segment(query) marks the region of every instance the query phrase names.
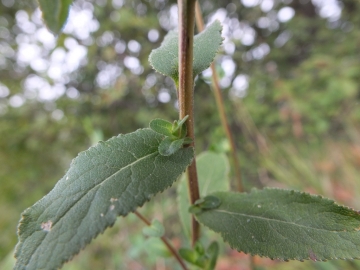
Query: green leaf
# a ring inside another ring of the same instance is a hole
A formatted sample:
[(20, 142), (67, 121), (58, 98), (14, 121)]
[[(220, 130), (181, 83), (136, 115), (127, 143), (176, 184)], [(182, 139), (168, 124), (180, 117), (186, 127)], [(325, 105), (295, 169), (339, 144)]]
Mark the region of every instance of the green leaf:
[(205, 268), (207, 270), (211, 270), (215, 269), (216, 264), (219, 252), (219, 244), (215, 241), (211, 243), (206, 252), (207, 256), (208, 254), (209, 259)]
[(173, 124), (171, 122), (161, 119), (155, 119), (151, 121), (149, 125), (152, 130), (156, 132), (165, 136), (170, 136), (174, 135), (172, 133)]
[[(179, 255), (185, 260), (190, 263), (198, 266), (200, 265), (197, 265), (198, 255), (197, 253), (190, 249), (184, 248), (180, 248), (179, 251)], [(201, 264), (200, 267), (202, 266)]]
[[(222, 43), (222, 39), (221, 35), (222, 27), (220, 22), (216, 20), (202, 32), (194, 37), (194, 50), (193, 55), (194, 59), (193, 66), (193, 75), (194, 77), (209, 67), (213, 61)], [(149, 57), (149, 61), (152, 67), (158, 72), (164, 75), (171, 77), (177, 85), (178, 79), (178, 36), (177, 32), (171, 31), (167, 35), (159, 48), (152, 51)]]
[(181, 149), (184, 143), (184, 139), (173, 140), (172, 138), (168, 137), (167, 137), (160, 143), (159, 148), (159, 153), (163, 156), (170, 156), (177, 152), (180, 148)]
[(210, 66), (219, 50), (223, 40), (222, 36), (221, 38), (222, 27), (221, 23), (217, 20), (216, 20), (202, 32), (194, 37), (194, 56), (193, 71), (194, 77), (199, 74)]
[(266, 189), (261, 191), (255, 190), (248, 194), (242, 193), (218, 192), (212, 194), (220, 199), (221, 203), (217, 209), (205, 210), (195, 214), (198, 221), (212, 230), (221, 234), (224, 240), (229, 243), (232, 248), (254, 255), (266, 256), (272, 259), (289, 260), (293, 259), (300, 260), (310, 259), (316, 261), (322, 261), (330, 259), (360, 259), (360, 214), (354, 210), (338, 205), (333, 201), (322, 197), (295, 191), (275, 189)]
[(69, 260), (90, 242), (94, 238), (108, 227), (113, 225), (118, 215), (125, 216), (149, 200), (157, 193), (172, 185), (192, 161), (193, 157), (193, 148), (182, 148), (168, 158), (159, 154), (158, 148), (163, 136), (149, 129), (142, 129), (129, 134), (114, 137), (105, 142), (101, 142), (78, 155), (72, 162), (69, 169), (65, 175), (56, 185), (52, 191), (23, 213), (18, 229), (19, 239), (15, 255), (17, 259), (15, 269), (58, 269), (65, 262)]
[(171, 252), (169, 250), (164, 244), (160, 238), (151, 237), (146, 240), (144, 245), (143, 250), (147, 253), (149, 257), (155, 258), (159, 257), (164, 258), (169, 258), (173, 256)]
[(161, 237), (164, 235), (165, 231), (164, 227), (163, 226), (159, 221), (155, 219), (155, 220), (152, 221), (151, 226), (144, 227), (143, 229), (143, 233), (148, 236), (155, 237)]
[[(216, 191), (229, 191), (229, 163), (227, 158), (225, 154), (221, 154), (212, 152), (202, 152), (196, 159), (198, 176), (198, 180), (200, 189), (200, 196), (204, 197), (209, 194)], [(187, 180), (184, 174), (178, 187), (178, 202), (179, 214), (182, 225), (183, 226), (183, 230), (187, 236), (190, 236), (190, 230), (191, 216), (188, 210), (190, 206), (188, 195)]]
[(63, 27), (67, 19), (69, 12), (70, 5), (74, 1), (70, 0), (38, 0), (42, 14), (43, 19), (46, 25), (51, 32), (55, 34), (59, 34)]
[(193, 206), (192, 205), (189, 210), (192, 214), (203, 212), (200, 210), (208, 210), (218, 208), (221, 203), (221, 201), (218, 197), (210, 195), (196, 201)]
[(179, 251), (180, 256), (185, 260), (193, 265), (200, 267), (202, 269), (208, 270), (212, 270), (215, 269), (217, 259), (219, 251), (219, 246), (217, 242), (212, 242), (206, 251), (200, 241), (197, 241), (194, 248), (192, 249), (185, 248), (181, 248)]
[[(176, 121), (175, 121), (172, 132), (173, 132), (173, 134), (177, 132), (180, 128), (185, 127), (187, 126), (183, 126), (183, 125), (189, 117), (189, 115), (186, 115), (183, 119)], [(186, 131), (185, 134), (183, 135), (186, 135)]]

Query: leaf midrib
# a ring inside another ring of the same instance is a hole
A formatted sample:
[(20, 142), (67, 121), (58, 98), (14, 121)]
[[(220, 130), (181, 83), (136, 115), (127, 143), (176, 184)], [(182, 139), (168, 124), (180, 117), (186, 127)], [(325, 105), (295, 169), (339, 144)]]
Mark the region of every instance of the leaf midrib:
[[(292, 222), (285, 221), (274, 219), (257, 216), (246, 214), (238, 213), (225, 210), (223, 210), (217, 209), (212, 211), (217, 212), (219, 212), (231, 215), (237, 215), (249, 218), (251, 218), (269, 221), (270, 222), (275, 222), (293, 225), (294, 226), (302, 227), (308, 229), (317, 230), (322, 231), (335, 233), (344, 232), (344, 231), (335, 231), (318, 228), (310, 227)], [(350, 231), (345, 231), (347, 232), (352, 232)]]

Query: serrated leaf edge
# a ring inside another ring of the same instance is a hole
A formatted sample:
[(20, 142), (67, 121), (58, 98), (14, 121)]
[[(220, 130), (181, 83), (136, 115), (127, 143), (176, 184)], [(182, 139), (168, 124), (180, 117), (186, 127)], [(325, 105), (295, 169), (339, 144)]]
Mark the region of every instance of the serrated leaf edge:
[[(158, 73), (164, 76), (169, 76), (155, 68), (151, 59), (154, 51), (156, 53), (162, 47), (165, 40), (166, 39), (164, 39), (160, 46), (152, 51), (149, 56), (148, 59), (149, 62), (152, 68)], [(222, 44), (224, 40), (223, 36), (221, 40), (222, 41), (218, 44), (218, 48), (214, 54), (210, 63), (207, 67), (208, 69), (214, 61), (214, 60), (216, 56), (220, 51), (220, 47)], [(178, 76), (178, 66), (175, 66), (177, 67), (174, 67), (176, 71), (177, 69), (177, 76), (175, 73), (174, 77), (170, 76), (169, 77), (173, 79), (177, 85)], [(215, 23), (219, 23), (220, 27), (220, 31), (219, 29), (220, 35), (221, 35), (223, 28), (220, 21), (217, 18), (215, 21), (210, 24), (211, 25)], [(201, 72), (206, 69), (206, 68), (201, 71), (195, 71), (193, 68), (193, 77), (195, 80), (195, 77), (201, 73)], [(195, 39), (203, 34), (206, 29), (205, 30), (201, 32), (194, 36), (194, 45), (195, 43)], [(176, 32), (177, 31), (172, 31), (172, 32)]]
[[(223, 233), (214, 231), (216, 233), (220, 234), (224, 242), (225, 242), (233, 249), (246, 254), (250, 254), (251, 256), (255, 256), (255, 255), (259, 256), (263, 258), (268, 258), (272, 260), (287, 261), (291, 260), (295, 260), (300, 261), (309, 260), (320, 262), (325, 262), (329, 260), (339, 260), (360, 259), (360, 256), (358, 257), (340, 258), (336, 257), (332, 257), (321, 259), (317, 259), (317, 258), (314, 260), (309, 254), (309, 257), (305, 258), (290, 258), (272, 257), (264, 255), (265, 254), (256, 253), (248, 252), (250, 251), (241, 250), (231, 245), (229, 242), (224, 239)], [(329, 202), (332, 202), (334, 205), (346, 208), (348, 210), (357, 211), (347, 206), (341, 205), (330, 199), (320, 195), (315, 195), (305, 192), (288, 189), (274, 188), (267, 187), (261, 190), (253, 188), (249, 194), (252, 193), (259, 193), (263, 191), (264, 190), (280, 190), (291, 191), (295, 193), (297, 193), (301, 195), (307, 195), (314, 198), (320, 198)], [(196, 215), (194, 215), (195, 217), (198, 221), (200, 223), (205, 227), (212, 231), (213, 231), (212, 229), (205, 224), (201, 223), (196, 217)]]

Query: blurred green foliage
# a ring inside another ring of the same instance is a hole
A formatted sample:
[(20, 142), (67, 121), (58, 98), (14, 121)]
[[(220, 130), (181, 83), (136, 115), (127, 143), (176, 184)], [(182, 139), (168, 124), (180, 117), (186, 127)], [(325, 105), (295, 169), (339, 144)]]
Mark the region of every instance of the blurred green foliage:
[[(38, 31), (42, 27), (34, 17), (39, 16), (36, 1), (19, 1), (1, 0), (0, 5), (0, 255), (0, 269), (17, 242), (16, 227), (21, 212), (46, 194), (60, 178), (78, 152), (86, 149), (97, 141), (122, 133), (130, 132), (145, 126), (154, 118), (177, 119), (176, 92), (172, 81), (151, 70), (148, 59), (151, 50), (158, 47), (167, 31), (175, 27), (174, 7), (177, 1), (159, 0), (107, 0), (74, 1), (73, 10), (89, 10), (98, 24), (86, 38), (71, 30), (59, 36), (54, 47), (48, 47), (36, 37), (44, 33)], [(320, 9), (308, 1), (277, 1), (268, 12), (261, 9), (261, 1), (253, 7), (244, 6), (241, 1), (216, 1), (202, 0), (201, 4), (206, 21), (215, 14), (221, 17), (226, 28), (227, 42), (217, 59), (229, 117), (237, 143), (246, 187), (272, 186), (299, 189), (322, 194), (348, 205), (360, 208), (360, 202), (356, 199), (360, 194), (359, 172), (360, 158), (360, 117), (359, 102), (360, 54), (358, 47), (360, 43), (359, 17), (360, 5), (357, 1), (341, 0), (341, 16), (335, 19), (319, 17)], [(71, 263), (67, 264), (64, 269), (142, 269), (158, 264), (174, 268), (172, 259), (160, 261), (143, 249), (144, 245), (153, 245), (140, 233), (143, 226), (132, 216), (119, 220), (115, 227), (97, 239)], [(208, 77), (205, 73), (197, 78), (195, 99), (197, 153), (210, 148), (217, 151), (227, 151)], [(72, 44), (82, 45), (87, 51), (86, 57), (75, 70), (64, 75), (61, 80), (54, 79), (47, 69), (39, 70), (34, 65), (20, 61), (18, 53), (24, 43), (38, 45), (42, 59), (51, 59), (59, 47), (68, 54)], [(153, 204), (142, 209), (149, 218), (155, 217), (164, 223), (167, 235), (179, 247), (184, 242), (174, 203), (175, 187), (157, 198)], [(255, 258), (255, 264), (261, 269), (289, 269), (320, 269), (358, 269), (358, 262), (300, 263), (296, 262), (282, 263)], [(52, 85), (63, 84), (65, 93), (54, 99), (39, 99), (39, 95), (27, 91), (27, 79), (37, 76)], [(221, 247), (228, 257), (220, 257), (218, 265), (220, 270), (243, 263), (248, 267), (248, 258)], [(290, 21), (283, 23), (278, 20), (276, 13), (284, 7), (292, 7), (296, 14)], [(256, 35), (253, 44), (245, 44), (235, 34), (243, 31), (250, 26)], [(241, 75), (248, 79), (248, 89), (237, 92), (234, 80)], [(21, 96), (25, 102), (22, 106), (14, 106), (14, 96)], [(272, 23), (267, 27), (260, 27), (259, 19), (266, 17)], [(233, 72), (228, 73), (229, 65), (229, 59), (234, 65)], [(135, 68), (131, 67), (136, 58), (140, 64)], [(111, 76), (115, 66), (120, 71)], [(25, 21), (23, 10), (29, 17)]]

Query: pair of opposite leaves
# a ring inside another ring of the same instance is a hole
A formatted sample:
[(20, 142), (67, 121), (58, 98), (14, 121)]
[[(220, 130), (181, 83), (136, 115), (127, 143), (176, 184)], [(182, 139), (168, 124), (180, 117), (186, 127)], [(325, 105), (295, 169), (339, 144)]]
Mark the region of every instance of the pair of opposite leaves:
[(173, 124), (172, 123), (162, 119), (155, 119), (151, 121), (149, 125), (151, 129), (159, 134), (166, 136), (159, 145), (158, 149), (159, 153), (163, 156), (169, 156), (177, 152), (183, 145), (189, 144), (192, 142), (192, 138), (186, 137), (187, 131), (186, 125), (184, 124), (188, 118), (188, 115), (181, 120), (175, 120)]

